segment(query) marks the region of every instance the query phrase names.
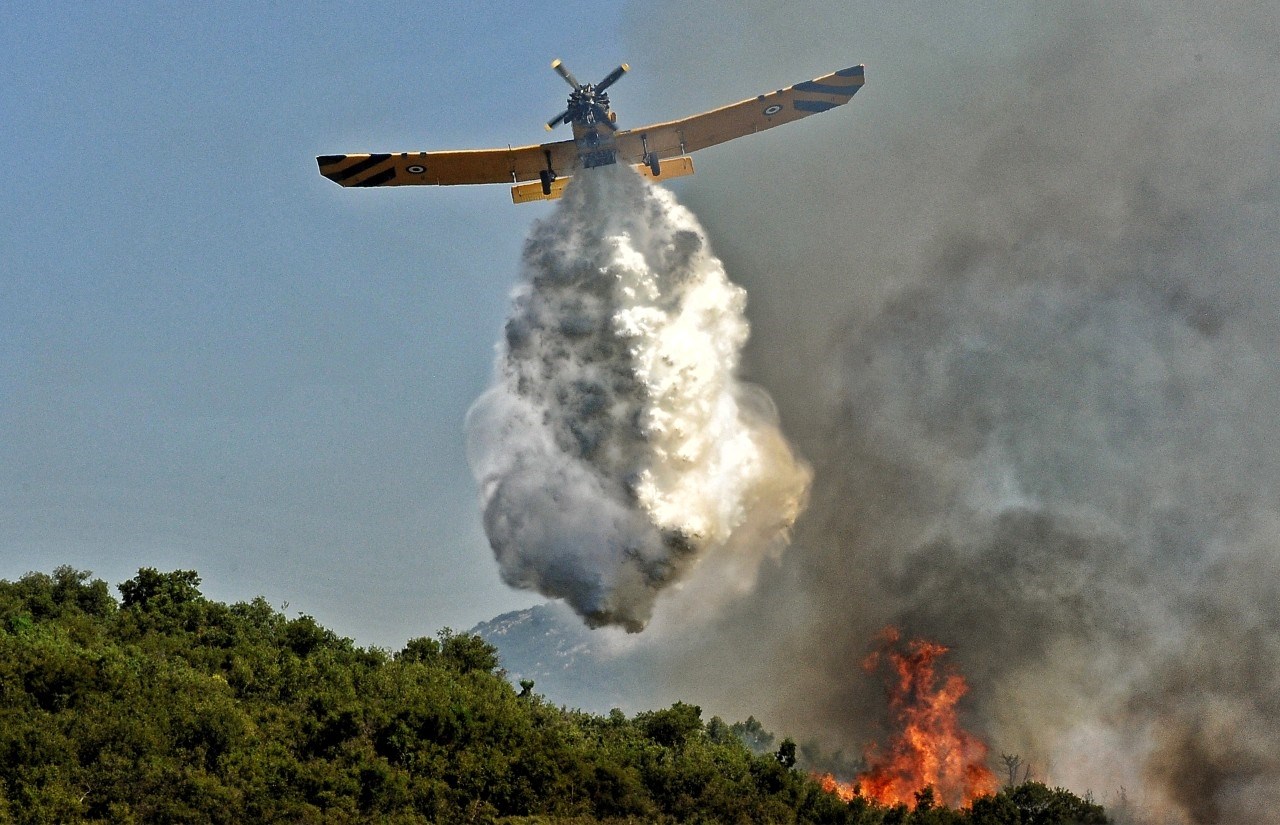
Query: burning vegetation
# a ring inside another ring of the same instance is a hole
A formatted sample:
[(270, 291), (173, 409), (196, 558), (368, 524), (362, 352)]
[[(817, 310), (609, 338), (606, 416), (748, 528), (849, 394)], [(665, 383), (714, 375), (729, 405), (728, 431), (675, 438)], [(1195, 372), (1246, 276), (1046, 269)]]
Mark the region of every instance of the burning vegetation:
[(824, 789), (848, 800), (859, 794), (881, 805), (914, 805), (926, 796), (953, 807), (970, 806), (977, 797), (994, 794), (999, 786), (993, 773), (985, 765), (988, 749), (984, 742), (961, 726), (958, 716), (958, 702), (969, 690), (964, 678), (951, 668), (939, 669), (938, 660), (949, 651), (946, 646), (919, 638), (903, 643), (899, 629), (890, 627), (883, 630), (879, 647), (862, 662), (866, 672), (885, 672), (892, 720), (897, 729), (884, 749), (873, 743), (866, 749), (867, 770), (858, 776), (856, 784), (840, 782), (830, 775), (820, 777)]

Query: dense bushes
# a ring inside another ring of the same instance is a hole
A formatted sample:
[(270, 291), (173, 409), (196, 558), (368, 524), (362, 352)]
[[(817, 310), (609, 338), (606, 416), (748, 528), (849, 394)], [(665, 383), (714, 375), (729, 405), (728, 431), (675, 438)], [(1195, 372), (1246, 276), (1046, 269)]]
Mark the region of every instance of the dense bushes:
[[(495, 649), (477, 637), (445, 630), (436, 638), (411, 639), (399, 653), (358, 648), (305, 616), (290, 620), (260, 600), (227, 606), (203, 598), (195, 572), (144, 570), (121, 586), (118, 604), (104, 583), (66, 567), (0, 584), (0, 823), (107, 822), (492, 822), (581, 825), (599, 822), (731, 823), (1052, 822), (1021, 817), (1020, 810), (1081, 801), (1065, 792), (1015, 789), (962, 814), (942, 809), (915, 813), (837, 800), (792, 767), (795, 753), (753, 753), (735, 732), (763, 739), (758, 723), (730, 726), (716, 718), (705, 724), (697, 707), (681, 703), (628, 718), (618, 711), (603, 717), (553, 707), (527, 688), (518, 693), (500, 673)], [(1070, 809), (1073, 816), (1093, 816), (1089, 809)]]

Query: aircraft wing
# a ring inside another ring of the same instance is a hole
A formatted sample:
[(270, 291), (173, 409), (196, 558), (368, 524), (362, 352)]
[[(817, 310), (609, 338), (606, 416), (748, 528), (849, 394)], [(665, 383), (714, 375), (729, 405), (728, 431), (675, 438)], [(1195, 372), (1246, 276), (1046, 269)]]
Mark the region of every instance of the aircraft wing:
[(796, 120), (846, 104), (864, 83), (864, 67), (859, 65), (727, 106), (679, 120), (617, 132), (618, 159), (633, 163), (645, 162), (645, 146), (660, 158), (675, 157)]
[(329, 155), (317, 157), (319, 171), (325, 177), (343, 186), (352, 187), (509, 183), (539, 179), (539, 172), (551, 166), (557, 173), (570, 172), (577, 163), (577, 151), (572, 139), (553, 143), (496, 149), (397, 153)]

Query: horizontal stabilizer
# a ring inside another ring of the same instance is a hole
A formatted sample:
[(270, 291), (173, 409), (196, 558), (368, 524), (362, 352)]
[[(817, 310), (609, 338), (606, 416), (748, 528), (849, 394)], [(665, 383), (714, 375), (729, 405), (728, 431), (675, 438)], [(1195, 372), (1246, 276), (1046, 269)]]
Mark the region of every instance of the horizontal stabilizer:
[(544, 194), (541, 181), (517, 185), (512, 187), (512, 201), (517, 204), (540, 200), (551, 200), (558, 199), (571, 179), (570, 175), (557, 178), (550, 183), (550, 194)]
[[(553, 200), (561, 197), (565, 188), (571, 180), (571, 176), (562, 176), (551, 182), (551, 194), (544, 194), (541, 181), (512, 186), (512, 199), (515, 204), (543, 200)], [(633, 167), (649, 180), (664, 180), (693, 174), (694, 170), (691, 157), (684, 156), (661, 161), (659, 175), (655, 176), (647, 164), (638, 164)]]
[(681, 156), (662, 160), (659, 165), (659, 175), (654, 175), (650, 167), (643, 163), (635, 165), (635, 169), (647, 178), (658, 180), (664, 180), (671, 178), (687, 176), (694, 173), (692, 158), (687, 156)]

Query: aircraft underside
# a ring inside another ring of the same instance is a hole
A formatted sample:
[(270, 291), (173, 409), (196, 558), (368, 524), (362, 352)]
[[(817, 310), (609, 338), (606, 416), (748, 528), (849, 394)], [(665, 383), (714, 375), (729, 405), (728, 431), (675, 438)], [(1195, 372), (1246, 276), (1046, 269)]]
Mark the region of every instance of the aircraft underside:
[(573, 89), (566, 110), (546, 123), (548, 130), (565, 123), (573, 126), (573, 139), (541, 144), (492, 149), (318, 156), (320, 174), (345, 187), (505, 183), (512, 186), (512, 198), (515, 203), (558, 198), (573, 173), (582, 168), (594, 168), (624, 161), (654, 180), (693, 174), (693, 165), (688, 153), (832, 109), (847, 103), (864, 83), (864, 68), (859, 65), (683, 119), (631, 129), (618, 129), (605, 90), (629, 69), (624, 63), (597, 84), (580, 84), (557, 60), (551, 65)]

